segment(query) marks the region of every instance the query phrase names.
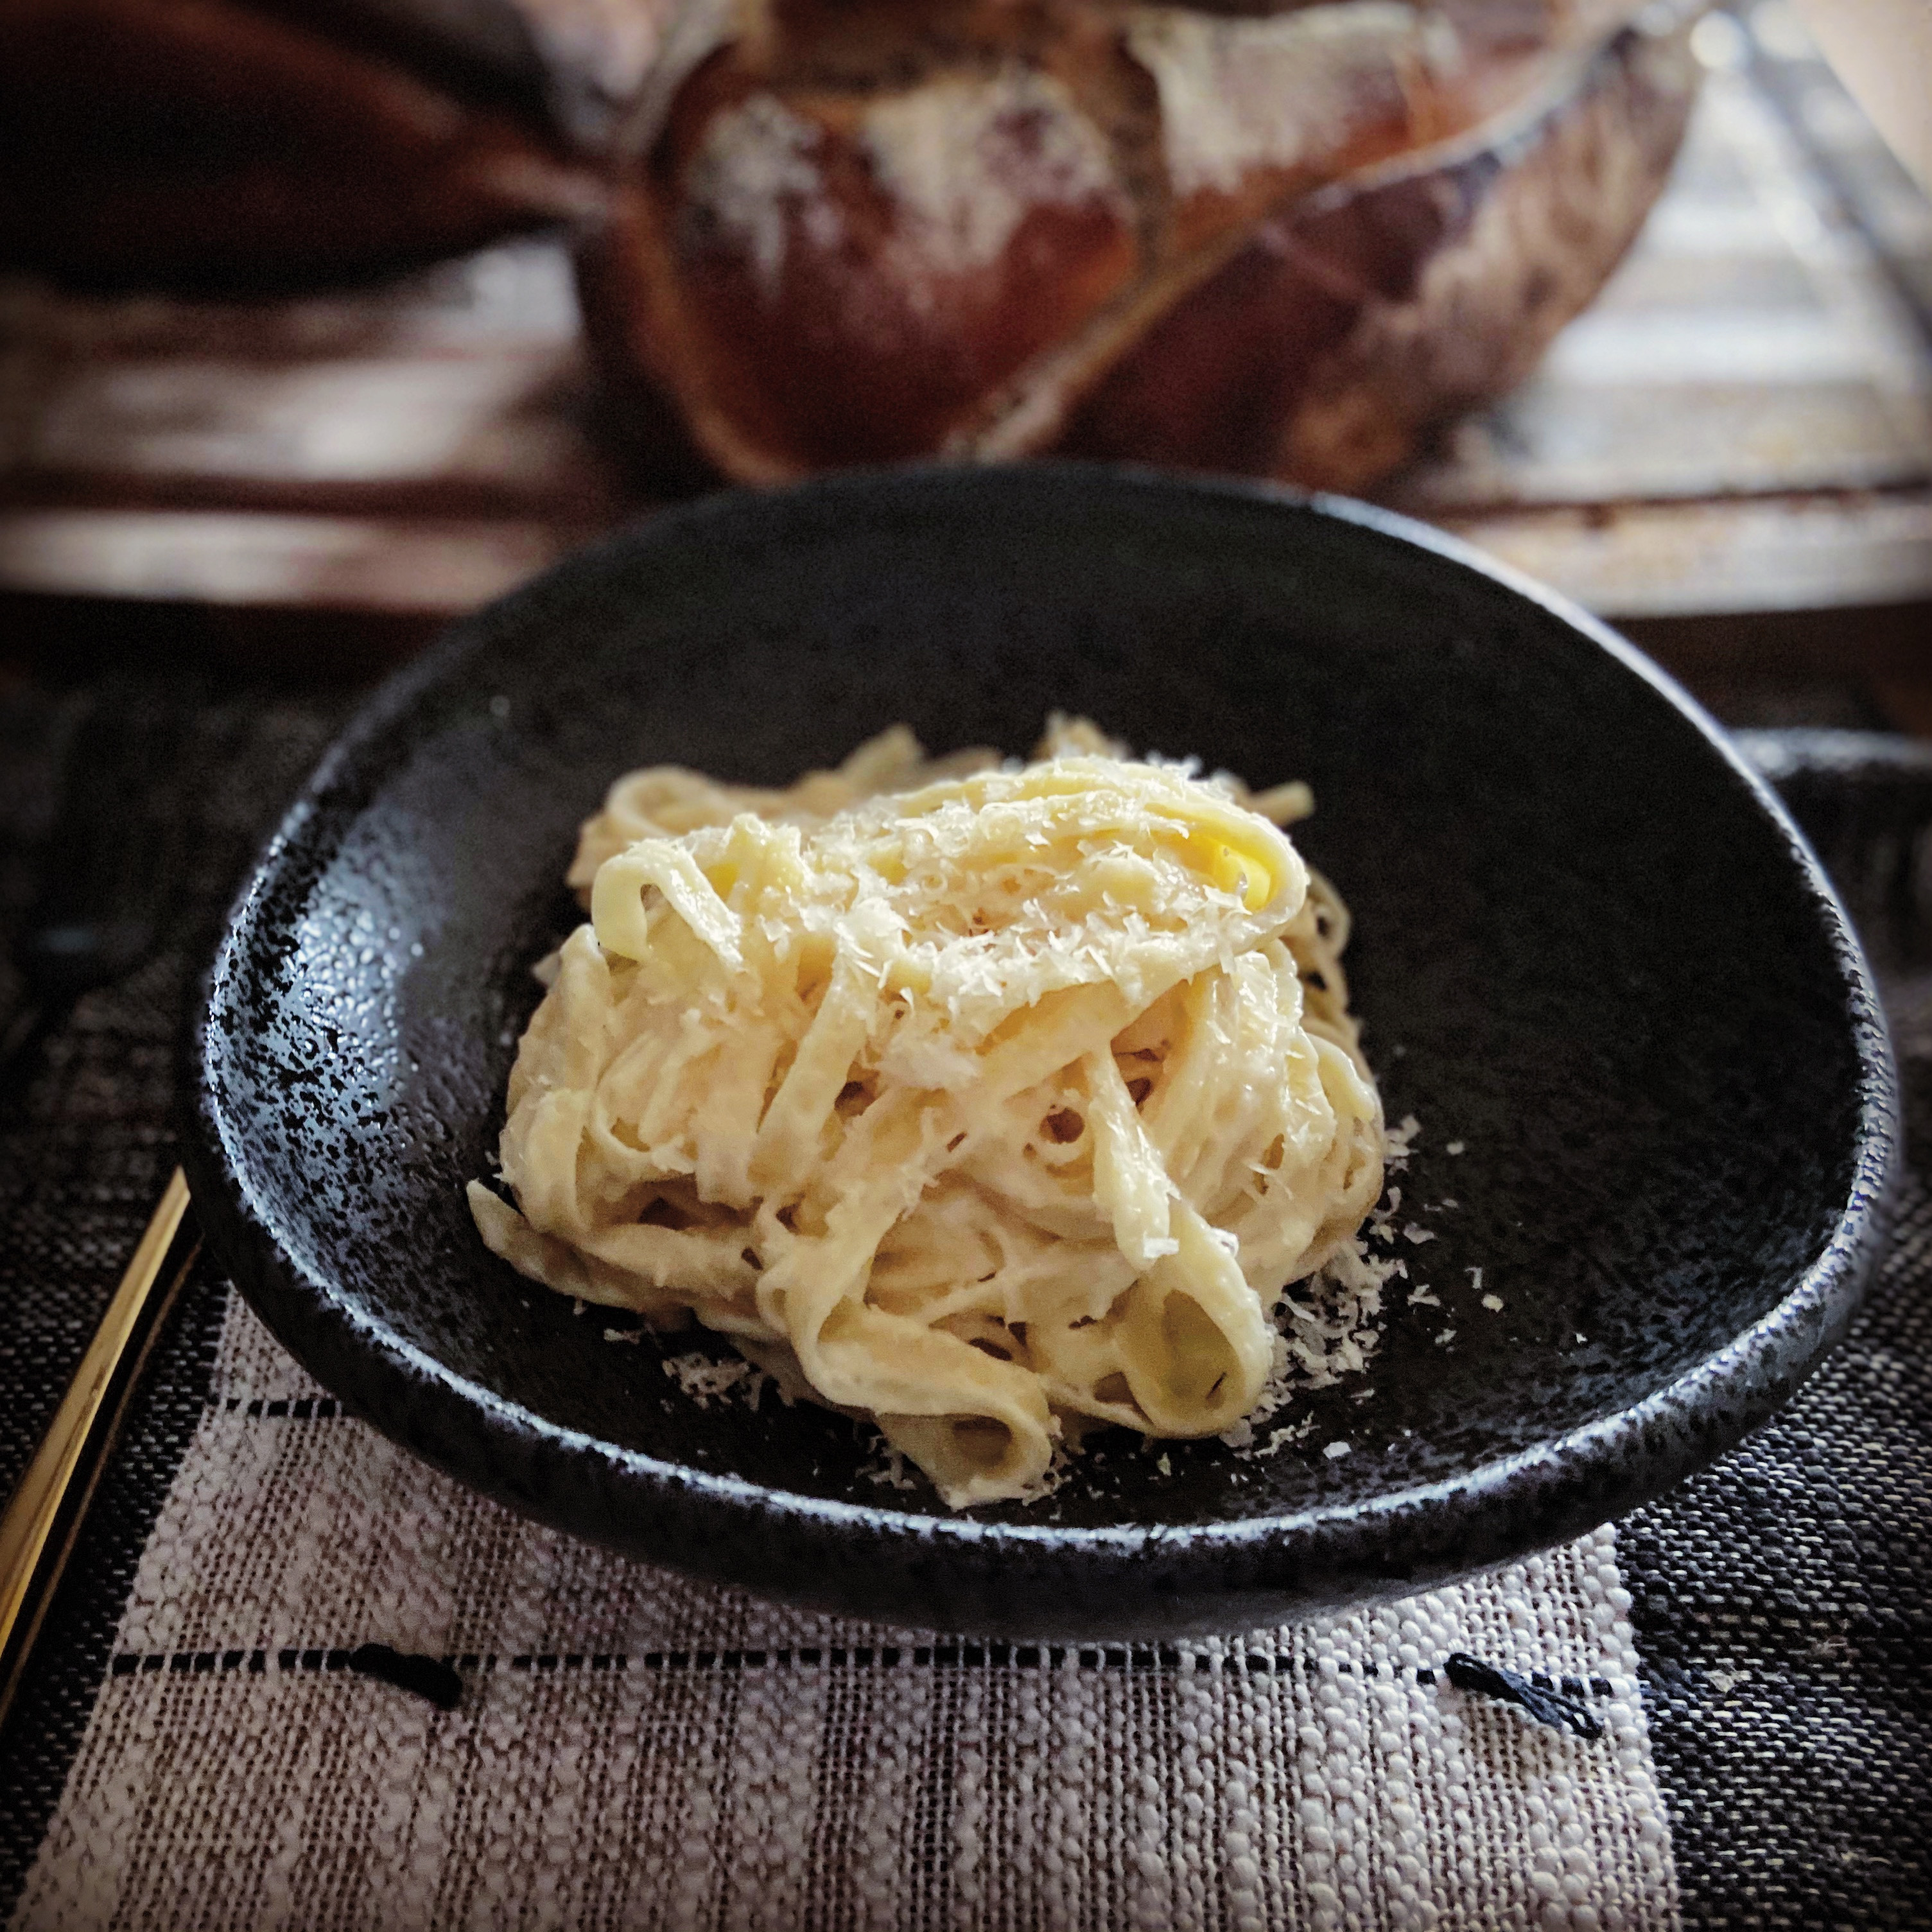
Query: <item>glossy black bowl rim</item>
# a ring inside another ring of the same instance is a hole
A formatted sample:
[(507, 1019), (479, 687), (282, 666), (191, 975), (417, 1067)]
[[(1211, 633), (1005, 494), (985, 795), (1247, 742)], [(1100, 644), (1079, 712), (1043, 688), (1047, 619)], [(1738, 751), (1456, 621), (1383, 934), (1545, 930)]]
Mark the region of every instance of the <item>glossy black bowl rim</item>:
[[(1317, 1606), (1421, 1586), (1545, 1549), (1640, 1505), (1676, 1484), (1769, 1418), (1844, 1334), (1882, 1246), (1899, 1157), (1900, 1099), (1893, 1050), (1873, 976), (1841, 902), (1808, 844), (1773, 792), (1689, 694), (1611, 628), (1553, 590), (1456, 538), (1376, 505), (1269, 484), (1084, 462), (967, 466), (938, 465), (842, 472), (774, 491), (726, 491), (665, 509), (572, 556), (466, 620), (379, 687), (332, 744), (238, 890), (185, 1041), (191, 1110), (183, 1154), (197, 1210), (214, 1250), (269, 1328), (326, 1386), (356, 1385), (358, 1412), (410, 1451), (528, 1514), (556, 1522), (524, 1480), (536, 1456), (553, 1466), (589, 1459), (620, 1487), (669, 1508), (699, 1538), (687, 1548), (633, 1546), (655, 1560), (726, 1580), (704, 1559), (704, 1527), (746, 1517), (892, 1546), (914, 1538), (939, 1565), (953, 1552), (963, 1570), (1006, 1551), (1018, 1563), (1052, 1551), (1102, 1567), (1152, 1555), (1235, 1560), (1242, 1590)], [(1641, 679), (1688, 722), (1780, 832), (1826, 934), (1858, 1058), (1857, 1146), (1852, 1186), (1831, 1238), (1784, 1299), (1732, 1340), (1636, 1403), (1448, 1478), (1347, 1504), (1213, 1524), (1074, 1526), (1008, 1522), (815, 1498), (652, 1457), (556, 1424), (458, 1375), (308, 1275), (254, 1199), (214, 1087), (208, 1022), (224, 988), (237, 975), (282, 854), (422, 697), (506, 631), (520, 628), (586, 566), (604, 567), (620, 552), (644, 554), (772, 506), (846, 497), (859, 504), (937, 490), (1112, 489), (1266, 506), (1345, 524), (1432, 556), (1536, 606)], [(1193, 1614), (1168, 1615), (1163, 1628), (1226, 1629), (1208, 1589)], [(1382, 1546), (1399, 1522), (1406, 1556), (1385, 1568)]]

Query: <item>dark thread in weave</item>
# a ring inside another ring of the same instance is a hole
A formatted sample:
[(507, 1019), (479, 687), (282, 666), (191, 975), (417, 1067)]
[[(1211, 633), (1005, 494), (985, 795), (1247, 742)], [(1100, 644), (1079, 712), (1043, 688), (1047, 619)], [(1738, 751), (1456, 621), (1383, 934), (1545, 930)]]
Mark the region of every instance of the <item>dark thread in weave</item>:
[(244, 1414), (249, 1419), (332, 1420), (347, 1418), (352, 1413), (334, 1397), (311, 1397), (270, 1399), (210, 1396), (208, 1404), (211, 1409), (224, 1414)]
[(424, 1698), (442, 1711), (453, 1710), (461, 1696), (462, 1680), (458, 1672), (443, 1661), (419, 1654), (400, 1652), (386, 1644), (367, 1642), (350, 1653), (347, 1667), (357, 1674), (371, 1677)]
[[(1290, 1676), (1298, 1667), (1294, 1655), (1264, 1652), (1185, 1652), (1166, 1646), (1105, 1649), (992, 1642), (921, 1646), (840, 1646), (610, 1652), (448, 1653), (432, 1663), (454, 1678), (507, 1670), (518, 1673), (639, 1672), (652, 1675), (705, 1675), (820, 1669), (838, 1671), (895, 1670), (904, 1667), (926, 1671), (1077, 1670)], [(117, 1678), (166, 1671), (185, 1673), (264, 1672), (270, 1652), (256, 1650), (118, 1653), (112, 1660), (110, 1674)], [(284, 1672), (321, 1672), (360, 1668), (353, 1660), (362, 1653), (340, 1647), (283, 1648), (274, 1653), (278, 1669)], [(1360, 1666), (1365, 1678), (1411, 1679), (1424, 1688), (1436, 1684), (1439, 1672), (1430, 1667), (1368, 1664)], [(1606, 1678), (1564, 1677), (1558, 1702), (1611, 1696), (1616, 1687)], [(1540, 1696), (1555, 1694), (1550, 1679), (1538, 1672), (1522, 1682)], [(1354, 1667), (1345, 1661), (1337, 1666), (1342, 1675), (1352, 1675)]]
[(1514, 1672), (1462, 1652), (1454, 1652), (1445, 1660), (1445, 1674), (1451, 1686), (1518, 1706), (1537, 1720), (1559, 1728), (1567, 1728), (1580, 1738), (1594, 1740), (1603, 1735), (1603, 1723), (1578, 1702)]
[[(422, 1696), (442, 1709), (453, 1708), (461, 1694), (461, 1677), (456, 1658), (440, 1659), (398, 1650), (384, 1643), (368, 1642), (356, 1648), (282, 1648), (275, 1654), (276, 1666), (281, 1672), (348, 1671), (376, 1678)], [(260, 1646), (251, 1650), (118, 1653), (112, 1658), (110, 1675), (116, 1678), (165, 1672), (188, 1675), (242, 1672), (260, 1676), (268, 1670), (269, 1652)], [(598, 1667), (609, 1667), (611, 1659), (600, 1657)]]

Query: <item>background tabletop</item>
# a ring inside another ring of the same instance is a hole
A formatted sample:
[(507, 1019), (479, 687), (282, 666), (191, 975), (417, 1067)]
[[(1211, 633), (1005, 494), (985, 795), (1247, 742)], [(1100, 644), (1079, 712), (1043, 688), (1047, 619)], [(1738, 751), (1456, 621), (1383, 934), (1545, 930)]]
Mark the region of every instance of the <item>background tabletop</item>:
[[(1701, 22), (1695, 44), (1707, 83), (1672, 181), (1631, 254), (1594, 304), (1564, 332), (1534, 379), (1495, 411), (1450, 431), (1432, 454), (1384, 487), (1384, 501), (1464, 535), (1619, 623), (1694, 679), (1718, 687), (1737, 672), (1852, 663), (1900, 720), (1932, 729), (1932, 682), (1918, 646), (1932, 608), (1932, 208), (1816, 54), (1788, 0), (1765, 0)], [(0, 281), (0, 596), (188, 602), (243, 616), (352, 614), (406, 638), (508, 588), (595, 534), (650, 510), (603, 438), (563, 244), (520, 242), (382, 289), (290, 302), (229, 304), (64, 296), (26, 278)]]

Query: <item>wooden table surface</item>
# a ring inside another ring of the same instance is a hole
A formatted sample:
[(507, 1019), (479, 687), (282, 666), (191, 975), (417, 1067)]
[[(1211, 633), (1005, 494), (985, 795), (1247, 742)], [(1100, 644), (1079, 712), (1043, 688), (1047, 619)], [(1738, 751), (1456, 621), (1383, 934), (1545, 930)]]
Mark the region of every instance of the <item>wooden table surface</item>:
[[(1467, 536), (1621, 624), (1724, 706), (1776, 710), (1779, 688), (1845, 687), (1844, 718), (1932, 730), (1932, 211), (1807, 44), (1785, 0), (1765, 0), (1748, 17), (1713, 14), (1697, 30), (1708, 83), (1676, 175), (1639, 243), (1594, 307), (1562, 334), (1535, 378), (1496, 410), (1450, 430), (1431, 457), (1385, 486), (1384, 500)], [(542, 239), (505, 246), (383, 289), (269, 304), (78, 298), (22, 278), (0, 280), (0, 656), (18, 640), (156, 605), (218, 614), (232, 635), (410, 638), (509, 587), (604, 529), (650, 510), (601, 436), (563, 245)]]

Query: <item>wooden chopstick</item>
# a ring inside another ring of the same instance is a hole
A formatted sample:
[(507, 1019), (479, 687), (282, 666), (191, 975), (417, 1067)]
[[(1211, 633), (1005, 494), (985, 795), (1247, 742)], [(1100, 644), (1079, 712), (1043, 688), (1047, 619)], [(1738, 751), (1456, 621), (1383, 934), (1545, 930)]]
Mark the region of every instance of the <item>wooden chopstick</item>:
[(4, 1720), (154, 1340), (201, 1245), (184, 1177), (178, 1167), (174, 1172), (56, 1416), (0, 1520), (0, 1722)]

